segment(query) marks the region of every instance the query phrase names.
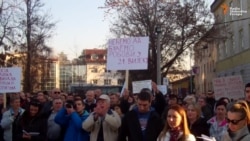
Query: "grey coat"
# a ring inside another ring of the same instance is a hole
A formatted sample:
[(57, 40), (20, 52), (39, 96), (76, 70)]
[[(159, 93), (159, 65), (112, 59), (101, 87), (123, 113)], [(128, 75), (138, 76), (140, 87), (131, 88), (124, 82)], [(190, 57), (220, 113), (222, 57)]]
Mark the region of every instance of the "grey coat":
[[(12, 124), (14, 121), (14, 116), (13, 118), (11, 111), (12, 111), (11, 109), (9, 110), (4, 112), (3, 115), (1, 122), (1, 127), (3, 128), (4, 132), (4, 140), (7, 141), (12, 141)], [(19, 110), (19, 114), (22, 115), (24, 111), (24, 109), (20, 108)]]
[(230, 133), (230, 136), (228, 132), (227, 130), (222, 137), (222, 140), (220, 141), (250, 141), (250, 136), (247, 126), (244, 126), (243, 128), (239, 130), (234, 133)]

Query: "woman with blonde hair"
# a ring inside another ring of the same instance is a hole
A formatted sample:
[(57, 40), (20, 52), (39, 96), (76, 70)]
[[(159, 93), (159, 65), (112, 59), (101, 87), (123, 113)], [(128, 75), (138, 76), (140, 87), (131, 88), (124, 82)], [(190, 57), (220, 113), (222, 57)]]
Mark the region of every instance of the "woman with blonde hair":
[(247, 127), (250, 123), (250, 113), (248, 105), (246, 101), (244, 101), (240, 100), (232, 104), (229, 104), (227, 114), (228, 129), (224, 134), (221, 141), (250, 141), (250, 135), (249, 131)]
[(164, 128), (158, 137), (157, 141), (194, 141), (196, 140), (194, 136), (190, 133), (188, 126), (187, 117), (184, 108), (179, 105), (173, 105), (171, 106), (170, 106), (167, 112), (166, 121)]
[[(201, 117), (201, 106), (199, 104), (195, 103), (190, 103), (192, 104), (188, 104), (187, 109), (187, 114), (188, 124), (190, 131), (195, 137), (199, 137), (203, 134), (209, 136), (209, 126), (206, 122), (205, 118)], [(202, 139), (197, 139), (197, 141), (202, 141)]]

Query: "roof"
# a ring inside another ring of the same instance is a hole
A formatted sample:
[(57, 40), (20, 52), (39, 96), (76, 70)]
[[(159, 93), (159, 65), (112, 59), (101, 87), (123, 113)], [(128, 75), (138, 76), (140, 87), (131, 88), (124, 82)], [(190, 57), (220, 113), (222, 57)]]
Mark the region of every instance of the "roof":
[(107, 50), (105, 49), (86, 49), (83, 51), (84, 55), (84, 59), (85, 63), (106, 63)]

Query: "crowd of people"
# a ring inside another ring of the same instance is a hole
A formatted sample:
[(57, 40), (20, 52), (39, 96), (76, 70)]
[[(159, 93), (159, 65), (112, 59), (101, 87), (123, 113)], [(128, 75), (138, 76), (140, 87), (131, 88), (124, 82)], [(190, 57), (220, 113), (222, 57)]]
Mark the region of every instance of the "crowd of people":
[[(152, 81), (152, 91), (144, 87), (138, 94), (132, 94), (127, 88), (121, 93), (103, 94), (100, 89), (92, 90), (88, 90), (84, 95), (79, 95), (63, 92), (56, 88), (48, 92), (38, 92), (32, 95), (31, 94), (22, 92), (9, 95), (7, 101), (4, 101), (3, 95), (0, 94), (0, 141), (197, 141), (202, 141), (205, 135), (216, 141), (250, 141), (250, 111), (249, 107), (250, 103), (250, 83), (246, 84), (245, 89), (245, 99), (237, 100), (232, 100), (225, 97), (215, 100), (214, 93), (210, 92), (202, 95), (196, 95), (190, 94), (180, 100), (176, 94), (167, 94), (163, 95), (157, 88), (156, 84)], [(7, 102), (7, 108), (4, 107), (4, 102)]]

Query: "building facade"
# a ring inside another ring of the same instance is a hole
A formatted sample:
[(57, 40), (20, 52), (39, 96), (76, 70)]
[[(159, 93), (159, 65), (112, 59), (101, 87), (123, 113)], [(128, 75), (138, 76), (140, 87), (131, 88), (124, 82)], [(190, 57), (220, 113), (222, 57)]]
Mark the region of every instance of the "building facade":
[(111, 71), (106, 69), (106, 61), (107, 50), (105, 49), (85, 49), (83, 52), (84, 60), (86, 67), (86, 80), (87, 84), (100, 85), (123, 85), (124, 81), (124, 73), (121, 71)]
[(218, 39), (216, 39), (213, 33), (214, 29), (215, 28), (211, 28), (197, 43), (194, 48), (194, 64), (192, 72), (193, 72), (194, 78), (194, 92), (197, 94), (203, 94), (209, 91), (212, 91), (213, 89), (213, 85), (212, 82), (214, 77), (215, 79), (216, 75), (216, 65), (218, 53), (217, 52), (217, 43)]
[(249, 21), (250, 13), (250, 0), (215, 0), (211, 6), (211, 10), (214, 14), (217, 23), (223, 23), (226, 27), (224, 34), (227, 35), (225, 40), (221, 40), (217, 42), (218, 48), (217, 47), (218, 53), (218, 60), (216, 63), (216, 73), (217, 77), (229, 76), (236, 75), (241, 75), (244, 83), (250, 82), (250, 25), (250, 19)]
[[(209, 91), (213, 91), (213, 79), (217, 77), (223, 77), (237, 75), (241, 75), (244, 83), (250, 82), (250, 19), (249, 21), (250, 13), (250, 1), (244, 0), (215, 0), (211, 6), (211, 11), (214, 15), (215, 19), (215, 23), (213, 27), (204, 37), (199, 40), (194, 49), (195, 56), (194, 61), (195, 59), (194, 67), (197, 67), (197, 71), (195, 75), (195, 81), (196, 93), (200, 94), (205, 93)], [(207, 49), (203, 49), (205, 45)]]

